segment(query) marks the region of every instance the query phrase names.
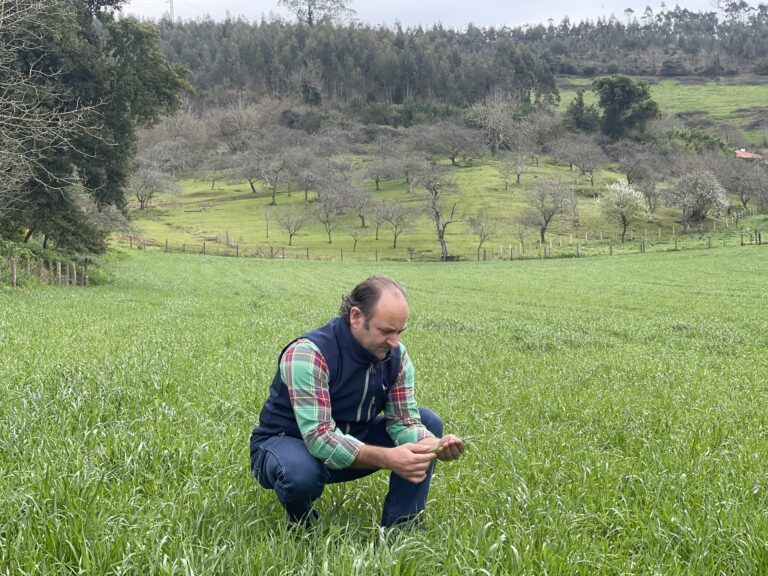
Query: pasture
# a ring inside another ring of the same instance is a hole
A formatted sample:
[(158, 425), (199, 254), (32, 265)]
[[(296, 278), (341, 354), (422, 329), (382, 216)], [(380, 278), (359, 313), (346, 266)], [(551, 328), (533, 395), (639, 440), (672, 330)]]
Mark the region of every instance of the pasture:
[[(739, 142), (743, 137), (752, 147), (765, 148), (768, 143), (768, 121), (766, 103), (768, 99), (768, 84), (763, 77), (736, 77), (709, 80), (698, 78), (667, 79), (647, 78), (652, 98), (657, 102), (663, 115), (673, 121), (678, 114), (677, 122), (681, 122), (680, 118), (688, 119), (692, 124), (712, 133), (718, 134), (725, 140), (735, 146), (737, 142), (730, 142), (735, 137)], [(585, 89), (585, 102), (595, 105), (596, 99), (591, 90), (591, 80), (580, 78), (560, 79), (561, 101), (558, 109), (564, 111), (579, 89)], [(735, 127), (735, 131), (724, 128), (725, 124)]]
[[(768, 572), (768, 403), (768, 309), (765, 305), (768, 253), (762, 246), (625, 257), (451, 264), (305, 262), (114, 252), (106, 264), (110, 280), (92, 289), (27, 288), (0, 292), (0, 574), (282, 575), (561, 574), (756, 574)], [(411, 317), (404, 341), (415, 363), (418, 400), (441, 414), (448, 430), (466, 438), (470, 446), (464, 459), (437, 467), (426, 515), (427, 531), (385, 535), (376, 525), (388, 478), (382, 472), (360, 482), (328, 488), (318, 504), (323, 524), (307, 532), (288, 530), (274, 495), (258, 488), (249, 471), (248, 440), (284, 342), (334, 315), (341, 293), (370, 273), (387, 273), (401, 280), (409, 291)]]

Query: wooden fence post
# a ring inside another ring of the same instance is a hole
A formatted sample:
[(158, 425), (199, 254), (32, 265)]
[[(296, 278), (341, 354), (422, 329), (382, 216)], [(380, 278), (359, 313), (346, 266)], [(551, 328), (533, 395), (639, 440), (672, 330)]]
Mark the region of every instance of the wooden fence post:
[(24, 261), (24, 267), (25, 273), (26, 275), (30, 275), (30, 258), (27, 256), (25, 256)]
[(84, 263), (82, 273), (83, 277), (82, 284), (83, 287), (88, 287), (89, 285), (89, 272), (88, 274), (89, 266), (89, 260), (86, 256)]
[(16, 289), (17, 283), (17, 268), (16, 257), (10, 259), (11, 277), (11, 286)]
[(378, 248), (375, 248), (375, 262), (378, 262)]
[(612, 247), (613, 245), (611, 240), (609, 243), (609, 255), (611, 256), (613, 255), (613, 251)]
[(307, 246), (306, 251), (306, 260), (309, 261), (309, 249)]
[(61, 286), (62, 281), (61, 268), (61, 262), (57, 260), (56, 267), (56, 278), (57, 286)]

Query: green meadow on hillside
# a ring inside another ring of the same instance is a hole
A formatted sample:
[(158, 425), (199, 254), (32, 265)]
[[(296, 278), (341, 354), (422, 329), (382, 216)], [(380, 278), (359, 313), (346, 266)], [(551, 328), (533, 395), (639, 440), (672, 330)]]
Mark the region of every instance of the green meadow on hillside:
[[(750, 575), (768, 572), (768, 405), (762, 400), (768, 391), (768, 307), (764, 306), (768, 252), (763, 245), (639, 256), (449, 264), (314, 262), (223, 258), (118, 251), (109, 257), (107, 283), (87, 289), (27, 288), (0, 292), (0, 574), (283, 574), (310, 575), (625, 574)], [(341, 293), (372, 272), (391, 274), (405, 283), (412, 313), (404, 340), (415, 363), (419, 401), (441, 413), (448, 431), (467, 437), (470, 449), (461, 461), (437, 467), (426, 515), (427, 531), (388, 536), (375, 527), (387, 481), (383, 473), (353, 484), (329, 487), (318, 504), (324, 522), (310, 532), (290, 532), (273, 495), (258, 488), (249, 471), (248, 440), (284, 342), (334, 315)]]
[[(133, 210), (135, 230), (116, 239), (121, 244), (145, 244), (173, 251), (208, 252), (247, 255), (285, 254), (287, 258), (367, 260), (437, 260), (441, 254), (432, 222), (422, 215), (399, 239), (395, 248), (390, 230), (382, 226), (378, 241), (370, 217), (365, 235), (355, 244), (347, 229), (360, 226), (359, 218), (347, 213), (333, 231), (331, 244), (323, 227), (313, 215), (288, 247), (288, 235), (274, 219), (280, 210), (302, 210), (305, 206), (302, 191), (280, 187), (276, 206), (270, 206), (271, 199), (261, 182), (256, 184), (257, 194), (252, 193), (247, 183), (218, 179), (213, 187), (210, 180), (185, 179), (180, 194), (158, 196), (147, 211)], [(737, 230), (724, 231), (725, 219), (713, 216), (687, 237), (680, 237), (679, 210), (661, 206), (650, 223), (642, 219), (631, 224), (627, 237), (639, 241), (609, 248), (609, 243), (617, 244), (619, 233), (618, 223), (603, 216), (597, 208), (596, 195), (610, 184), (625, 177), (612, 169), (596, 170), (594, 187), (590, 185), (589, 177), (542, 157), (522, 174), (521, 185), (510, 184), (507, 190), (498, 171), (499, 157), (460, 163), (454, 174), (457, 190), (446, 195), (446, 207), (456, 202), (457, 221), (447, 228), (448, 252), (463, 259), (477, 259), (478, 240), (465, 221), (478, 215), (490, 216), (498, 223), (497, 231), (484, 246), (488, 258), (508, 257), (511, 247), (514, 257), (540, 256), (548, 246), (539, 246), (537, 233), (531, 230), (520, 230), (514, 219), (526, 206), (523, 195), (540, 180), (559, 179), (570, 182), (577, 191), (579, 207), (578, 225), (568, 214), (555, 218), (548, 232), (554, 256), (572, 256), (578, 253), (638, 252), (641, 238), (649, 251), (673, 250), (675, 237), (682, 245), (701, 247), (710, 243), (735, 245)], [(768, 99), (768, 84), (728, 82), (691, 82), (664, 80), (651, 84), (651, 90), (665, 116), (685, 112), (701, 123), (731, 123), (741, 128), (754, 143), (765, 138), (765, 128), (748, 130), (747, 124), (762, 121)], [(381, 190), (374, 193), (372, 182), (367, 185), (378, 201), (399, 200), (415, 209), (421, 206), (425, 195), (417, 188), (410, 194), (404, 178), (381, 182)], [(561, 87), (563, 110), (579, 86), (590, 87), (587, 80), (573, 79)]]
[[(768, 148), (768, 82), (759, 78), (732, 78), (713, 80), (704, 80), (700, 78), (682, 79), (645, 79), (649, 82), (652, 98), (657, 101), (663, 114), (670, 117), (680, 114), (696, 120), (697, 124), (714, 133), (718, 133), (718, 127), (726, 123), (735, 126), (752, 145), (761, 148)], [(564, 110), (575, 95), (577, 89), (581, 88), (585, 90), (585, 103), (596, 103), (595, 95), (590, 91), (591, 80), (579, 78), (565, 80), (561, 80), (560, 92), (561, 96), (560, 109)], [(725, 140), (728, 134), (721, 134)]]
[[(639, 219), (628, 229), (627, 243), (620, 245), (618, 224), (598, 211), (595, 194), (623, 176), (608, 170), (596, 171), (594, 187), (587, 177), (541, 158), (538, 167), (532, 165), (522, 178), (520, 187), (511, 182), (506, 191), (492, 160), (463, 164), (454, 172), (458, 190), (446, 196), (446, 207), (457, 201), (457, 221), (448, 227), (446, 236), (449, 252), (466, 260), (476, 260), (479, 239), (471, 233), (466, 220), (479, 214), (497, 221), (497, 232), (482, 246), (488, 258), (508, 258), (510, 247), (514, 258), (541, 257), (551, 240), (553, 256), (574, 256), (579, 254), (638, 253), (642, 239), (648, 251), (668, 251), (678, 247), (701, 248), (710, 244), (735, 246), (741, 242), (740, 234), (758, 228), (765, 231), (765, 217), (742, 220), (737, 228), (732, 225), (727, 229), (724, 217), (712, 216), (687, 235), (681, 235), (678, 209), (660, 206), (651, 223)], [(186, 180), (181, 195), (157, 197), (155, 208), (132, 212), (136, 231), (116, 238), (116, 244), (136, 247), (145, 243), (155, 250), (182, 251), (247, 256), (276, 254), (291, 259), (323, 259), (373, 261), (439, 260), (440, 252), (433, 224), (424, 214), (400, 237), (395, 248), (390, 230), (383, 225), (377, 241), (372, 220), (367, 218), (367, 234), (358, 241), (356, 249), (347, 229), (361, 225), (359, 219), (350, 212), (341, 217), (329, 245), (327, 234), (313, 214), (314, 193), (306, 206), (301, 191), (283, 192), (277, 196), (277, 206), (270, 206), (270, 195), (262, 189), (255, 195), (243, 184), (217, 183), (213, 190), (209, 181)], [(534, 187), (539, 179), (560, 179), (574, 182), (579, 204), (578, 229), (569, 214), (554, 219), (548, 231), (545, 245), (540, 245), (537, 232), (529, 229), (521, 230), (514, 219), (526, 206), (522, 190)], [(424, 193), (416, 189), (410, 193), (404, 179), (382, 182), (381, 191), (372, 193), (380, 201), (400, 200), (415, 209), (423, 205)], [(310, 212), (305, 226), (288, 247), (288, 235), (274, 219), (279, 210), (306, 210)]]

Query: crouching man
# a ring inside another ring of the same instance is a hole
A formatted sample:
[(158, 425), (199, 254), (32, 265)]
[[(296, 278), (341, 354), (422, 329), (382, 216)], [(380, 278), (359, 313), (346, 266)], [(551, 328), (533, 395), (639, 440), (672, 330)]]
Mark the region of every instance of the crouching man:
[(273, 490), (293, 522), (311, 522), (318, 518), (312, 504), (322, 493), (326, 484), (358, 479), (381, 469), (390, 470), (389, 490), (384, 503), (381, 524), (387, 528), (415, 518), (424, 510), (435, 458), (444, 461), (459, 459), (464, 450), (463, 440), (453, 435), (442, 436), (443, 424), (439, 416), (426, 408), (418, 408), (414, 396), (414, 370), (405, 348), (399, 339), (406, 326), (409, 310), (404, 289), (393, 279), (383, 276), (372, 276), (356, 286), (351, 293), (343, 297), (339, 316), (290, 343), (280, 354), (277, 371), (250, 443), (251, 470), (262, 487)]

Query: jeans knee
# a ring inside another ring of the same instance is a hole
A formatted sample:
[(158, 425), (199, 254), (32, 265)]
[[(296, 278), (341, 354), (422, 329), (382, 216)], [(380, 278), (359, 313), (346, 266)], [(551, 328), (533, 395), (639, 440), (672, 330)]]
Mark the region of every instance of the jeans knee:
[(313, 458), (305, 460), (302, 466), (292, 462), (284, 462), (284, 466), (280, 469), (275, 488), (281, 500), (285, 503), (293, 501), (302, 501), (306, 499), (313, 501), (320, 497), (329, 478), (329, 473), (322, 464)]
[(443, 421), (436, 413), (426, 408), (419, 408), (420, 416), (423, 425), (433, 434), (437, 437), (442, 437), (443, 433)]

